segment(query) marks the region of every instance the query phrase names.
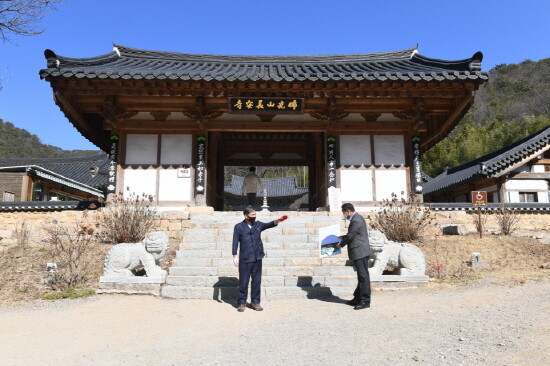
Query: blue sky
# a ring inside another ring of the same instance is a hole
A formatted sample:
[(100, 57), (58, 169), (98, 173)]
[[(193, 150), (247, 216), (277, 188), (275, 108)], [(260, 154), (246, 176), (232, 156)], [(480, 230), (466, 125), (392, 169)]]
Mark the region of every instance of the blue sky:
[(469, 57), (479, 50), (484, 53), (483, 69), (487, 71), (498, 64), (520, 62), (527, 59), (535, 60), (550, 57), (550, 1), (466, 0), (455, 1), (437, 0), (374, 1), (370, 0), (292, 1), (126, 0), (68, 0), (42, 23), (46, 30), (41, 36), (14, 38), (16, 45), (0, 42), (0, 77), (3, 88), (0, 92), (0, 118), (39, 136), (43, 142), (67, 149), (92, 149), (96, 148), (78, 133), (54, 104), (49, 84), (38, 78), (38, 70), (46, 66), (43, 51), (48, 48), (63, 56), (86, 57), (107, 53), (112, 50), (112, 42), (136, 48), (194, 53), (239, 54), (327, 54), (380, 52), (404, 49), (418, 44), (420, 53), (429, 57), (453, 60)]

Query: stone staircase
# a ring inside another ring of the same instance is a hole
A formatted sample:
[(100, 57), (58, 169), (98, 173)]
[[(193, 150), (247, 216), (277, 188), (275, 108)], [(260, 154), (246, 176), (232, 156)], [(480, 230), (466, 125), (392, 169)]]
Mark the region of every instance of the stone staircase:
[[(345, 248), (341, 255), (320, 259), (318, 244), (318, 228), (336, 224), (344, 225), (341, 215), (322, 213), (299, 212), (269, 213), (258, 212), (258, 221), (269, 222), (287, 213), (290, 218), (277, 227), (264, 231), (262, 235), (266, 257), (263, 261), (262, 292), (262, 299), (301, 297), (322, 297), (334, 295), (350, 298), (357, 283), (357, 278), (353, 267), (349, 265)], [(232, 299), (237, 297), (238, 269), (233, 265), (231, 249), (233, 230), (234, 225), (242, 220), (241, 212), (215, 212), (210, 214), (191, 214), (189, 227), (184, 234), (176, 259), (176, 267), (171, 267), (161, 292), (162, 296), (170, 298), (201, 299)]]

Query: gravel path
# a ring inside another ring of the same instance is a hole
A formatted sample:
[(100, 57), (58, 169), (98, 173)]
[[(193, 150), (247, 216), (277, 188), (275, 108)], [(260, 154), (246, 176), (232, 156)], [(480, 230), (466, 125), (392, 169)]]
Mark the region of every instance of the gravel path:
[(212, 301), (168, 300), (145, 296), (104, 295), (77, 301), (38, 302), (0, 309), (0, 364), (4, 366), (21, 365), (105, 366), (118, 365), (331, 365), (550, 365), (550, 277), (521, 285), (506, 286), (502, 281), (488, 280), (460, 287), (374, 293), (372, 308), (356, 312), (337, 297), (326, 301), (309, 299), (275, 300), (264, 302), (265, 311), (239, 313), (229, 304)]

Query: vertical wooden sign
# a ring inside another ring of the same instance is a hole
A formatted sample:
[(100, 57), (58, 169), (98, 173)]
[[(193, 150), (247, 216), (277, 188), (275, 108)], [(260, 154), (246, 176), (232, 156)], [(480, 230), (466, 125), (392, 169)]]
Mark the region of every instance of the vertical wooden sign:
[(195, 169), (195, 194), (205, 194), (205, 153), (206, 143), (205, 145), (206, 138), (203, 136), (197, 136), (197, 159)]
[(116, 135), (112, 135), (110, 138), (109, 159), (108, 172), (108, 179), (107, 194), (116, 193), (116, 185), (117, 169), (118, 147), (119, 137)]
[(336, 187), (336, 171), (337, 167), (336, 148), (336, 138), (330, 135), (327, 139), (327, 188)]
[(413, 166), (413, 180), (414, 192), (418, 194), (422, 193), (423, 189), (422, 182), (422, 170), (421, 153), (420, 142), (421, 140), (419, 136), (413, 136), (412, 139), (412, 144)]

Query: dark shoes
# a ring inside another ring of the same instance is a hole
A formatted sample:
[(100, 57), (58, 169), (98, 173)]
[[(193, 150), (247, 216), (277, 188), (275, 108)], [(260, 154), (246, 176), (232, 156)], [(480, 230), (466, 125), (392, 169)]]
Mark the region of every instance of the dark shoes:
[(244, 312), (246, 308), (246, 305), (244, 304), (239, 304), (237, 310), (239, 312)]
[(249, 305), (250, 308), (256, 311), (263, 311), (263, 308), (259, 305), (261, 304), (255, 304), (253, 303)]
[(354, 310), (359, 310), (363, 309), (370, 308), (370, 304), (366, 303), (357, 303), (359, 304), (355, 305)]
[(354, 298), (354, 299), (347, 301), (346, 302), (347, 305), (354, 306), (358, 305), (360, 302), (359, 300)]

